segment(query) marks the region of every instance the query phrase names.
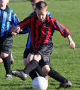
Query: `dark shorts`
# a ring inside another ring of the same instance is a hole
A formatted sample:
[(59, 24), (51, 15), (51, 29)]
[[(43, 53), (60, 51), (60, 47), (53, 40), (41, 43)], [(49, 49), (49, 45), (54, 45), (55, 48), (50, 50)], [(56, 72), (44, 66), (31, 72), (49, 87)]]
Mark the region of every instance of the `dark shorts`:
[(50, 67), (50, 56), (53, 50), (53, 44), (52, 43), (50, 44), (43, 45), (43, 47), (41, 47), (41, 49), (37, 52), (42, 56), (42, 60), (44, 60), (40, 62), (45, 65), (49, 65)]
[(24, 58), (26, 58), (27, 57), (29, 53), (31, 53), (35, 55), (35, 54), (39, 54), (43, 57), (42, 58), (39, 63), (39, 64), (41, 67), (45, 65), (49, 65), (50, 67), (50, 56), (52, 52), (53, 48), (53, 44), (52, 43), (50, 44), (43, 45), (43, 47), (41, 47), (41, 49), (36, 53), (33, 52), (32, 49), (31, 49), (26, 50), (25, 48), (24, 54)]
[[(27, 58), (28, 54), (32, 52), (31, 49), (25, 49), (23, 56), (23, 58)], [(46, 64), (42, 58), (39, 63), (39, 64), (42, 68), (45, 64), (46, 66)], [(50, 67), (50, 62), (48, 62), (47, 63)], [(50, 60), (49, 59), (49, 61), (50, 61)]]
[(9, 54), (11, 51), (13, 40), (13, 39), (12, 35), (5, 35), (5, 36), (0, 38), (0, 54), (1, 52)]

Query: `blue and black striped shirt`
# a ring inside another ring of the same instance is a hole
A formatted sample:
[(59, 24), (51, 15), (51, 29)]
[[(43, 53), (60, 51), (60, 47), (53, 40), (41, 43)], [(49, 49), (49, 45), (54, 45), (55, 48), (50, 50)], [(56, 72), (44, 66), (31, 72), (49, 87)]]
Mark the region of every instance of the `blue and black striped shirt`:
[(12, 9), (8, 8), (8, 5), (5, 10), (0, 9), (0, 37), (6, 36), (5, 35), (10, 33), (10, 26), (11, 28), (14, 24), (15, 26), (19, 23), (19, 19), (18, 18)]

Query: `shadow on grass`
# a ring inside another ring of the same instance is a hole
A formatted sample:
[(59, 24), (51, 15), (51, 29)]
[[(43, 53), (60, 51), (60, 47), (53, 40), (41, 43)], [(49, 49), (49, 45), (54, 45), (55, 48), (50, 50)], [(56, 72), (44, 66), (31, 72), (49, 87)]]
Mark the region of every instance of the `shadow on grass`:
[[(30, 88), (30, 84), (0, 84), (0, 88), (5, 88), (4, 89), (5, 90), (33, 90), (31, 86)], [(3, 90), (3, 89), (2, 89), (2, 90)]]
[(73, 88), (80, 88), (80, 80), (73, 80)]
[[(22, 84), (0, 84), (0, 86), (22, 86)], [(25, 83), (25, 85), (26, 85), (26, 84)]]

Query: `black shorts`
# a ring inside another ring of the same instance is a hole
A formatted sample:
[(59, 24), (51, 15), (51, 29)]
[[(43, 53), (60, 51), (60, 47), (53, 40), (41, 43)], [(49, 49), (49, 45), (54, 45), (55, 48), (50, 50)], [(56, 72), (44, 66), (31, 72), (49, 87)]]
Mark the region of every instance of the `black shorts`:
[(4, 37), (0, 37), (0, 54), (1, 52), (9, 54), (11, 51), (13, 40), (13, 38), (11, 34), (9, 35), (5, 35)]
[(42, 63), (42, 66), (47, 65), (51, 66), (50, 65), (50, 56), (53, 50), (53, 44), (51, 43), (49, 44), (45, 44), (41, 47), (40, 48), (37, 52), (32, 51), (31, 53), (35, 55), (36, 54), (40, 54), (42, 56), (42, 60), (40, 62), (40, 67)]
[(41, 47), (41, 49), (36, 53), (33, 52), (31, 48), (27, 50), (28, 49), (25, 49), (24, 54), (24, 58), (27, 58), (28, 54), (31, 53), (35, 55), (35, 54), (39, 54), (43, 57), (42, 58), (39, 63), (39, 64), (42, 68), (44, 65), (48, 65), (51, 66), (50, 63), (50, 56), (52, 52), (53, 48), (53, 44), (52, 43), (50, 44), (43, 45), (43, 47)]
[[(42, 58), (44, 65), (49, 65), (50, 67), (50, 56), (53, 50), (53, 44), (51, 43), (52, 44), (47, 44), (42, 46), (40, 50), (38, 52), (42, 57)], [(41, 62), (42, 64), (42, 61)]]
[[(33, 52), (30, 50), (32, 49), (25, 49), (24, 51), (23, 58), (27, 58), (28, 54)], [(46, 64), (42, 58), (39, 63), (40, 66), (42, 67)], [(48, 62), (49, 67), (50, 65), (50, 63)]]

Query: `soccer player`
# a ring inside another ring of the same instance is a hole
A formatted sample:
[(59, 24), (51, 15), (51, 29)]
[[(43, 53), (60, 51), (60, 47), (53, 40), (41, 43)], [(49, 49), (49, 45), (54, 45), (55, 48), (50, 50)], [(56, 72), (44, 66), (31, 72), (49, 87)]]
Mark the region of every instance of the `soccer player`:
[(23, 31), (24, 30), (28, 27), (30, 28), (31, 38), (31, 46), (32, 50), (30, 55), (29, 53), (29, 57), (31, 62), (28, 64), (26, 66), (23, 71), (15, 71), (13, 72), (15, 76), (19, 77), (24, 80), (31, 71), (38, 67), (39, 63), (39, 62), (41, 59), (42, 58), (43, 58), (44, 64), (43, 68), (41, 69), (51, 77), (55, 79), (60, 82), (60, 87), (67, 88), (72, 86), (72, 83), (70, 81), (63, 77), (57, 72), (50, 67), (50, 63), (49, 59), (52, 52), (53, 47), (52, 38), (54, 31), (55, 30), (60, 32), (62, 36), (68, 39), (69, 41), (70, 46), (74, 49), (75, 48), (75, 44), (70, 35), (70, 31), (64, 26), (56, 20), (54, 19), (56, 18), (53, 18), (47, 15), (47, 10), (48, 8), (47, 3), (46, 3), (42, 1), (41, 1), (37, 3), (36, 6), (36, 14), (28, 17), (21, 22), (20, 23), (18, 27), (16, 28), (15, 26), (15, 30), (18, 29), (17, 32), (17, 34), (20, 30), (20, 27)]
[(10, 60), (11, 54), (11, 50), (13, 39), (13, 38), (10, 31), (10, 26), (11, 28), (14, 24), (16, 26), (19, 21), (19, 20), (13, 10), (8, 7), (9, 0), (0, 0), (0, 57), (2, 58), (4, 65), (6, 73), (6, 79), (8, 80), (12, 79), (11, 72), (11, 64)]
[[(27, 59), (28, 54), (31, 52), (30, 47), (31, 40), (30, 31), (28, 37), (28, 38), (26, 46), (24, 53), (24, 64), (26, 67), (26, 64), (30, 62), (29, 59)], [(40, 74), (38, 75), (44, 76), (48, 81), (49, 77), (45, 75), (42, 71), (41, 69), (40, 71), (40, 67), (37, 67), (37, 69), (30, 72), (29, 74), (32, 79), (35, 79), (33, 78), (37, 77), (36, 71)], [(33, 12), (28, 16), (35, 15), (36, 14), (35, 9), (36, 11), (36, 3), (40, 1), (45, 1), (43, 0), (30, 0), (31, 2), (31, 4), (33, 8), (34, 12)], [(50, 12), (49, 12), (46, 14), (50, 16)], [(42, 62), (43, 61), (41, 60), (42, 61), (39, 63), (42, 68), (41, 62)], [(26, 31), (25, 32), (23, 31), (19, 33), (25, 33)], [(29, 28), (28, 27), (28, 29), (29, 29)]]
[[(29, 30), (31, 28), (28, 28), (26, 32), (26, 30), (24, 31), (22, 31), (18, 34), (22, 34), (29, 33), (27, 42), (26, 47), (24, 51), (24, 56), (23, 54), (24, 60), (24, 64), (26, 67), (26, 64), (30, 62), (28, 58), (27, 60), (27, 57), (31, 50), (30, 49), (31, 38)], [(43, 60), (41, 60), (39, 64), (41, 65), (39, 66), (38, 66), (36, 70), (31, 71), (29, 74), (32, 79), (35, 79), (33, 78), (37, 77), (36, 71), (37, 72), (38, 72), (40, 76), (42, 76), (46, 78), (48, 81), (49, 77), (47, 76), (45, 76), (47, 75), (43, 73), (41, 67), (43, 66), (41, 62), (43, 62)], [(40, 1), (45, 1), (43, 0), (30, 0), (33, 8), (34, 12), (32, 12), (29, 16), (36, 14), (35, 10), (36, 8), (36, 3)], [(51, 18), (50, 13), (51, 12), (48, 12), (47, 15), (49, 15)], [(13, 33), (13, 35), (16, 35), (16, 33)]]
[[(24, 57), (23, 55), (24, 59), (24, 64), (26, 67), (26, 64), (30, 62), (29, 59), (27, 59), (28, 54), (31, 52), (30, 44), (31, 42), (31, 38), (29, 30), (31, 28), (28, 28), (26, 32), (26, 30), (20, 32), (19, 34), (22, 34), (29, 33), (27, 42), (26, 47), (24, 53)], [(33, 79), (38, 76), (37, 74), (38, 72), (39, 75), (45, 77), (47, 81), (49, 78), (44, 72), (42, 72), (41, 66), (43, 66), (41, 63), (42, 62), (43, 62), (41, 59), (40, 63), (40, 67), (39, 65), (35, 70), (32, 70), (29, 74), (29, 76)], [(33, 8), (34, 12), (33, 12), (28, 16), (35, 15), (36, 14), (35, 10), (36, 6), (35, 8), (37, 2), (41, 1), (45, 1), (43, 0), (30, 0)], [(48, 12), (47, 15), (50, 15), (50, 12)], [(13, 33), (13, 35), (16, 35), (16, 33)], [(37, 73), (36, 73), (36, 72), (37, 72)]]

